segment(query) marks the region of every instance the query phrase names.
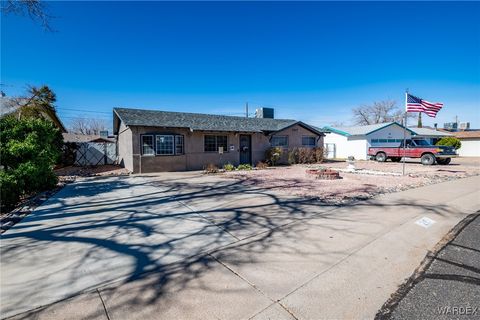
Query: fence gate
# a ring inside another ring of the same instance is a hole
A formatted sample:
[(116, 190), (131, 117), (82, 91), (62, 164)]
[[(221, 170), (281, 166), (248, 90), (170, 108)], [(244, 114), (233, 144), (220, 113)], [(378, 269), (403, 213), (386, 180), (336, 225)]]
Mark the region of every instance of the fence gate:
[(110, 164), (114, 164), (116, 159), (116, 144), (107, 142), (81, 142), (77, 144), (75, 165), (80, 166), (93, 166)]
[(325, 146), (326, 154), (326, 158), (331, 159), (337, 158), (336, 157), (336, 144), (332, 143), (326, 143)]

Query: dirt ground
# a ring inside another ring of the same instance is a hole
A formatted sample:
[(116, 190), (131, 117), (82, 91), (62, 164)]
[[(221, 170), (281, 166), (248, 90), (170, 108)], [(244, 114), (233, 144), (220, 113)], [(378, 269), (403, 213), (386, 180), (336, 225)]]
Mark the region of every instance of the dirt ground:
[(55, 173), (59, 178), (60, 182), (65, 181), (73, 180), (77, 177), (100, 176), (121, 175), (128, 174), (128, 170), (119, 166), (113, 165), (101, 165), (103, 166), (90, 167), (86, 167), (70, 166), (62, 168), (56, 169)]
[[(394, 192), (441, 182), (480, 174), (480, 158), (458, 158), (452, 160), (451, 164), (446, 166), (437, 165), (431, 166), (424, 166), (419, 161), (411, 160), (406, 161), (406, 176), (401, 176), (403, 163), (394, 163), (389, 161), (384, 163), (378, 163), (374, 161), (355, 161), (355, 173), (346, 172), (347, 162), (327, 162), (311, 165), (297, 165), (281, 167), (274, 167), (263, 170), (225, 172), (225, 178), (241, 179), (246, 184), (257, 185), (264, 188), (272, 188), (289, 194), (315, 198), (328, 203), (342, 203), (360, 199), (368, 199), (378, 194)], [(320, 167), (340, 170), (341, 180), (321, 180), (305, 173), (306, 169)]]

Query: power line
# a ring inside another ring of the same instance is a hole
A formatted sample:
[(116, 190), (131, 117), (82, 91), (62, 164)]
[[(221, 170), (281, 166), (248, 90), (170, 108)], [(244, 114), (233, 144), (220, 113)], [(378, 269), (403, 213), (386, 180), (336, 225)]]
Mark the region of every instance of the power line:
[[(82, 118), (84, 117), (74, 116), (61, 116), (60, 118), (77, 119)], [(103, 120), (111, 120), (109, 119), (111, 118), (107, 117), (101, 116), (103, 117), (96, 117)]]
[(106, 112), (90, 110), (75, 109), (69, 108), (58, 107), (55, 109), (62, 110), (73, 111), (82, 112), (86, 112), (99, 113), (110, 114), (111, 116), (112, 112)]

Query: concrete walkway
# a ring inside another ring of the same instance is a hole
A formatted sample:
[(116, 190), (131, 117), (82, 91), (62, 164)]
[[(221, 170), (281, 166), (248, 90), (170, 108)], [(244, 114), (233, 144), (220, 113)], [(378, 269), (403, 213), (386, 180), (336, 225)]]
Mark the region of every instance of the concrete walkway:
[[(215, 176), (204, 176), (193, 173), (177, 173), (150, 177), (140, 176), (86, 180), (67, 187), (24, 220), (1, 237), (1, 298), (2, 318), (18, 314), (15, 318), (62, 319), (278, 319), (373, 318), (380, 307), (450, 228), (467, 215), (478, 210), (480, 202), (480, 177), (474, 177), (383, 196), (354, 205), (337, 208), (278, 194), (273, 190), (257, 189)], [(437, 221), (428, 228), (419, 227), (414, 221), (425, 216)], [(24, 311), (48, 305), (33, 312)]]

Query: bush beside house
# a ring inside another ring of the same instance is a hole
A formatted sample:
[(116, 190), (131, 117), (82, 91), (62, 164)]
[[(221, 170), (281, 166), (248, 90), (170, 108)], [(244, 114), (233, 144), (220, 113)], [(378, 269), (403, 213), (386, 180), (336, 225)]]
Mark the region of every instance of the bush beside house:
[(441, 146), (451, 146), (455, 148), (457, 150), (461, 148), (461, 142), (458, 138), (454, 137), (443, 137), (443, 138), (439, 140), (436, 144), (436, 145)]
[(21, 197), (34, 193), (50, 189), (56, 186), (57, 178), (53, 171), (54, 166), (60, 158), (63, 145), (63, 138), (59, 129), (50, 121), (39, 118), (26, 118), (18, 119), (13, 116), (7, 116), (0, 119), (0, 156), (2, 168), (0, 171), (1, 207), (2, 212), (9, 210), (19, 201)]
[(294, 148), (288, 152), (288, 160), (289, 164), (305, 164), (322, 162), (324, 158), (324, 153), (323, 148), (318, 147), (314, 148)]

